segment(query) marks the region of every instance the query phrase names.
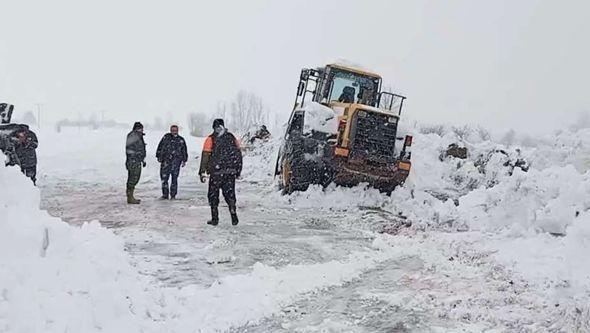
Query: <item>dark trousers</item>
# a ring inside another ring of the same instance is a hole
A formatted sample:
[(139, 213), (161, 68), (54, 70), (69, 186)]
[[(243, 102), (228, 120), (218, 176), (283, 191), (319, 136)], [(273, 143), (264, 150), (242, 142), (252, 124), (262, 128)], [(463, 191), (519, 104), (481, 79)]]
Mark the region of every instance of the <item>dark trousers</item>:
[(236, 176), (232, 174), (212, 174), (209, 180), (208, 193), (208, 197), (209, 205), (216, 208), (219, 204), (219, 191), (221, 190), (223, 194), (225, 200), (230, 207), (231, 207), (236, 205), (235, 182)]
[(140, 179), (142, 168), (142, 167), (141, 163), (127, 163), (126, 168), (127, 166), (128, 173), (127, 188), (130, 189), (134, 189)]
[(32, 165), (34, 166), (21, 167), (21, 170), (25, 176), (31, 178), (32, 181), (35, 186), (36, 184), (36, 165)]
[[(160, 177), (162, 182), (162, 190), (163, 196), (168, 197), (168, 195), (172, 196), (172, 197), (176, 196), (177, 192), (178, 185), (177, 181), (179, 174), (181, 166), (182, 161), (172, 160), (174, 161), (165, 161), (161, 163), (160, 173)], [(169, 190), (168, 183), (170, 177), (171, 179), (170, 189)]]

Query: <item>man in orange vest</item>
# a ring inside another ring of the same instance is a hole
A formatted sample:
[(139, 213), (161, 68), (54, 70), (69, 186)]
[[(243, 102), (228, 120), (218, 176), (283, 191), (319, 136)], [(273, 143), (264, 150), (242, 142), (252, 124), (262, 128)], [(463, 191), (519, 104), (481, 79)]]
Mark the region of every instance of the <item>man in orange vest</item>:
[(219, 221), (218, 213), (219, 197), (219, 191), (221, 190), (228, 205), (231, 216), (232, 225), (237, 225), (239, 221), (236, 210), (235, 179), (240, 177), (242, 169), (242, 156), (240, 148), (240, 144), (236, 137), (225, 128), (223, 119), (215, 119), (213, 123), (213, 128), (214, 132), (208, 136), (204, 144), (203, 148), (199, 174), (201, 182), (206, 183), (205, 173), (210, 175), (208, 187), (208, 200), (211, 207), (211, 220), (206, 223), (215, 226)]

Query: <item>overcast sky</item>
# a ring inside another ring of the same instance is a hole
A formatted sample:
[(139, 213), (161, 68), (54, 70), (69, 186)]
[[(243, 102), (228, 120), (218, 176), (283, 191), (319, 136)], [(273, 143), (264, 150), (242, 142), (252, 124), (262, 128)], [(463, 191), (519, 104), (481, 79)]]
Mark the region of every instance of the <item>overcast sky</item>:
[(107, 117), (127, 121), (140, 120), (149, 122), (158, 114), (173, 113), (176, 118), (184, 120), (188, 111), (212, 111), (218, 101), (230, 98), (240, 89), (250, 90), (261, 96), (274, 112), (288, 114), (292, 106), (300, 68), (318, 66), (341, 57), (378, 71), (396, 91), (408, 97), (405, 113), (421, 121), (480, 124), (498, 130), (511, 128), (531, 132), (548, 131), (572, 122), (579, 114), (590, 110), (590, 46), (588, 42), (590, 1), (343, 1), (106, 1), (0, 1), (0, 101), (16, 103), (18, 113), (33, 108), (34, 103), (42, 103), (43, 120), (50, 121), (105, 110)]

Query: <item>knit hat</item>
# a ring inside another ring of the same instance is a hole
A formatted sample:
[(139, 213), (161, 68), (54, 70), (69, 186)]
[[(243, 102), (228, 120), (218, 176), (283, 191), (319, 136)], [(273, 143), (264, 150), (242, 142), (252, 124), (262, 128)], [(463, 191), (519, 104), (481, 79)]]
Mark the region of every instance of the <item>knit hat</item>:
[(133, 130), (142, 129), (143, 129), (143, 125), (139, 122), (135, 122), (133, 126)]
[(224, 120), (219, 118), (213, 121), (213, 129), (217, 128), (217, 127), (221, 126), (225, 127)]

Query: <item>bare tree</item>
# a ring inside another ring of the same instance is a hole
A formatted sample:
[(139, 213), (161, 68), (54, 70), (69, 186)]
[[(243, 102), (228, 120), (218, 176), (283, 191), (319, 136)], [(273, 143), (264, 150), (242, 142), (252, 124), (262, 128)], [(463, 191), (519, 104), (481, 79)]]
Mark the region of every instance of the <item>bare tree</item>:
[(487, 141), (491, 140), (491, 135), (489, 131), (485, 128), (481, 126), (478, 126), (477, 129), (477, 133), (482, 141)]
[(245, 132), (255, 126), (258, 126), (267, 123), (269, 118), (268, 115), (269, 112), (261, 98), (252, 93), (244, 91), (240, 91), (232, 101), (228, 102), (219, 102), (215, 114), (216, 117), (223, 118), (226, 122), (226, 126), (238, 132)]
[(446, 129), (444, 125), (440, 124), (436, 125), (424, 125), (419, 128), (420, 133), (425, 134), (435, 134), (441, 137), (445, 135), (446, 133)]

